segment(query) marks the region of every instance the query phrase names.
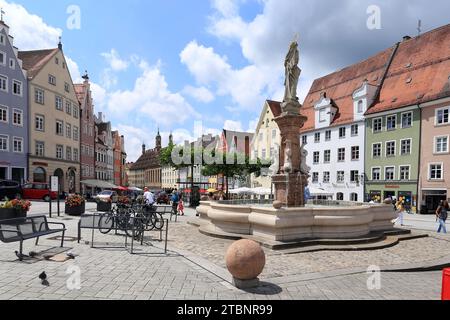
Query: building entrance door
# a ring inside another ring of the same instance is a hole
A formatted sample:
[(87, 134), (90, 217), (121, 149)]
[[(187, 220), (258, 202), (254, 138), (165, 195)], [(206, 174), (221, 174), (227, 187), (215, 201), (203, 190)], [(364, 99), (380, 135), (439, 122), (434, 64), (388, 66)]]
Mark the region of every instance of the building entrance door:
[(421, 208), (421, 214), (435, 214), (436, 211), (441, 201), (446, 200), (447, 200), (447, 193), (444, 191), (434, 191), (436, 192), (431, 192), (425, 195), (425, 204), (426, 205)]

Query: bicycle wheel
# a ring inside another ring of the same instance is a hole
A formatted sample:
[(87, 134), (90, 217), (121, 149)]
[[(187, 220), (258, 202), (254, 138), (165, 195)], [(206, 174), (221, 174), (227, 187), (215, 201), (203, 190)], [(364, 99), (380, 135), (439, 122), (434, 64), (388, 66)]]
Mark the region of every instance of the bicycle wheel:
[(133, 237), (133, 231), (134, 229), (134, 234), (135, 240), (137, 240), (141, 238), (143, 234), (145, 227), (143, 222), (143, 218), (139, 215), (134, 215), (136, 216), (130, 216), (126, 222), (124, 221), (125, 226), (124, 227), (126, 233), (129, 237)]
[(114, 227), (114, 216), (113, 214), (105, 213), (99, 218), (98, 226), (99, 230), (102, 234), (108, 234)]
[(153, 213), (151, 218), (151, 222), (154, 228), (158, 230), (162, 230), (164, 228), (165, 222), (162, 216), (162, 214), (158, 213)]

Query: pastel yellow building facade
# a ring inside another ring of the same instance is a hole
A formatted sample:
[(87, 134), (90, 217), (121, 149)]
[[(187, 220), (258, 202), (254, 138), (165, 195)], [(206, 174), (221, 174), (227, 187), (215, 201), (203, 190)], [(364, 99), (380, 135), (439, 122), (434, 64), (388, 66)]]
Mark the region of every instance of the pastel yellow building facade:
[(28, 51), (20, 52), (19, 56), (23, 59), (24, 67), (27, 72), (29, 88), (30, 131), (29, 148), (30, 146), (29, 166), (30, 180), (34, 182), (49, 182), (51, 176), (59, 176), (60, 190), (69, 193), (80, 193), (80, 106), (74, 88), (73, 82), (60, 44), (58, 48), (48, 50)]
[[(274, 119), (281, 114), (281, 107), (279, 102), (271, 101), (267, 100), (264, 105), (251, 145), (252, 154), (251, 155), (252, 159), (260, 158), (262, 160), (272, 161), (279, 152), (279, 148), (281, 141), (280, 131)], [(251, 184), (252, 188), (264, 188), (271, 189), (272, 182), (270, 176), (264, 174), (258, 178), (253, 174), (251, 177)]]

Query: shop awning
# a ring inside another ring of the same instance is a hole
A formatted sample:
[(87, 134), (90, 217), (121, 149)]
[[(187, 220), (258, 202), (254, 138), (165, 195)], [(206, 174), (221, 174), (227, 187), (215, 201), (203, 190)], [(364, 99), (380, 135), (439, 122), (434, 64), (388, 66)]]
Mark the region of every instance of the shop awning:
[(104, 189), (117, 189), (118, 187), (108, 182), (99, 180), (85, 180), (80, 182), (81, 184), (86, 186), (89, 187), (94, 187)]
[(314, 187), (308, 187), (309, 189), (310, 195), (315, 196), (331, 196), (334, 194), (323, 189)]

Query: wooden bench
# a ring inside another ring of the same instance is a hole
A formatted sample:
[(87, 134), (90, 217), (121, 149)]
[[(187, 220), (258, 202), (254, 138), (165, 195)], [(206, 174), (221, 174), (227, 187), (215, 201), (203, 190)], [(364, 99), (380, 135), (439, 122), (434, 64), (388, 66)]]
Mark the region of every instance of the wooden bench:
[[(20, 242), (19, 252), (15, 252), (21, 262), (23, 258), (28, 256), (23, 255), (23, 243), (25, 240), (36, 239), (36, 246), (37, 246), (41, 237), (62, 232), (61, 247), (64, 247), (64, 239), (66, 228), (63, 223), (49, 222), (48, 221), (46, 216), (32, 216), (32, 217), (9, 219), (0, 221), (0, 241), (4, 243), (11, 243)], [(49, 225), (59, 225), (63, 228), (55, 229), (50, 229)]]

